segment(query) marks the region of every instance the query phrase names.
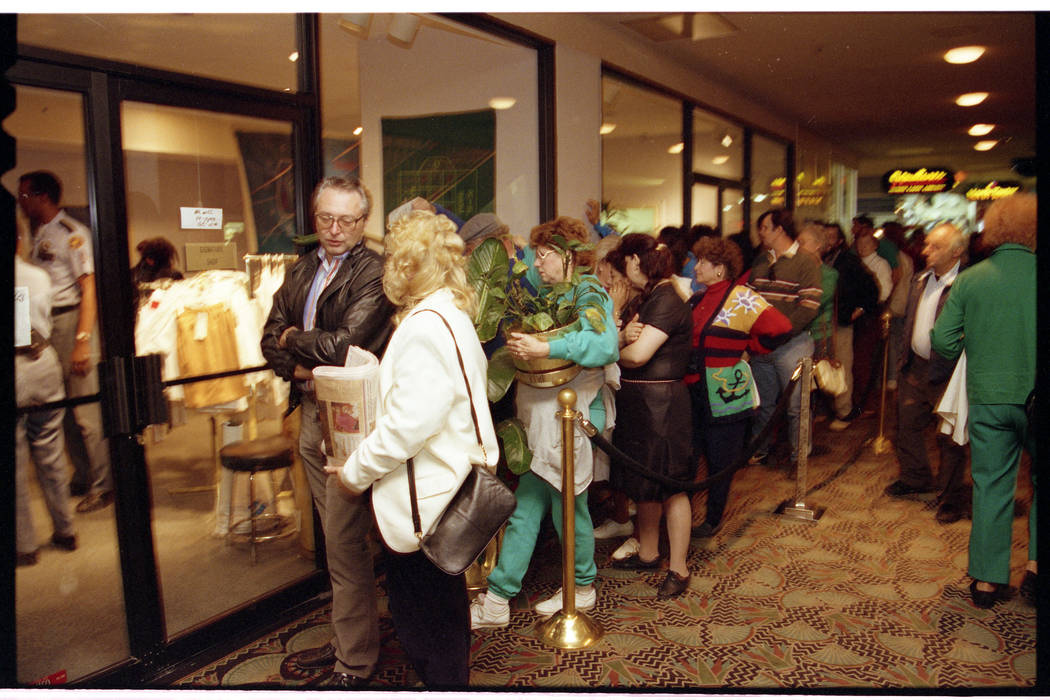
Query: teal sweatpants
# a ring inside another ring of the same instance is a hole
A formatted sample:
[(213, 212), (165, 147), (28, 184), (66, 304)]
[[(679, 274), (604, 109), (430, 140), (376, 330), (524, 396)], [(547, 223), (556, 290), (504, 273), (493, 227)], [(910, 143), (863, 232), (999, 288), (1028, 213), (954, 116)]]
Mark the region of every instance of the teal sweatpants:
[[(1038, 463), (1036, 457), (1034, 435), (1029, 430), (1023, 404), (970, 404), (969, 409), (969, 431), (971, 450), (971, 470), (973, 482), (973, 519), (969, 544), (969, 558), (968, 573), (977, 580), (1001, 584), (1009, 584), (1012, 529), (1016, 484), (1022, 448), (1028, 450), (1032, 461), (1031, 476), (1034, 496)], [(1028, 559), (1037, 560), (1037, 503), (1033, 496), (1029, 517)]]
[[(508, 600), (515, 597), (519, 592), (533, 554), (543, 519), (549, 510), (559, 541), (563, 541), (563, 513), (561, 492), (530, 471), (521, 476), (515, 493), (517, 504), (506, 527), (497, 565), (487, 578), (488, 590)], [(587, 504), (588, 492), (585, 488), (574, 500), (575, 582), (577, 586), (589, 586), (597, 576), (597, 569), (594, 559), (594, 538), (593, 525)], [(605, 416), (598, 394), (597, 405), (590, 406), (590, 419), (600, 431), (605, 425)]]

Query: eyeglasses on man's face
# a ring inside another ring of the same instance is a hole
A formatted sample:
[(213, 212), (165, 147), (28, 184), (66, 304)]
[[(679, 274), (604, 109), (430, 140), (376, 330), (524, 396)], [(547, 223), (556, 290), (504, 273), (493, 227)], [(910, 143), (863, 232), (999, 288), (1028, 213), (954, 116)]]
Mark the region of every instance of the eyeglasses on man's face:
[(349, 217), (345, 216), (337, 217), (327, 213), (317, 213), (315, 216), (315, 221), (319, 228), (326, 230), (330, 228), (334, 222), (340, 231), (348, 231), (361, 221), (365, 219), (366, 213), (356, 217)]

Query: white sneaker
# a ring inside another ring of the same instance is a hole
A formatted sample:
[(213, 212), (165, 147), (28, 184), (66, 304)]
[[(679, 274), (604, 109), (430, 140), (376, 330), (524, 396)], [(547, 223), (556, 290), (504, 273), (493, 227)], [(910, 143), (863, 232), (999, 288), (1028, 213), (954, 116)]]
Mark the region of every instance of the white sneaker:
[(630, 521), (623, 523), (619, 523), (612, 519), (608, 519), (601, 525), (594, 529), (594, 539), (606, 539), (624, 536), (630, 536), (633, 532), (633, 525)]
[(477, 599), (471, 603), (470, 610), (471, 626), (472, 630), (488, 628), (506, 627), (509, 623), (509, 601), (494, 594), (480, 594)]
[(617, 560), (625, 559), (638, 552), (640, 548), (640, 543), (635, 537), (630, 537), (617, 549), (612, 553), (612, 559)]
[[(563, 589), (559, 588), (554, 595), (536, 604), (533, 609), (538, 615), (544, 618), (548, 618), (563, 609)], [(580, 610), (592, 609), (596, 603), (596, 591), (593, 585), (582, 587), (577, 587), (575, 591), (575, 609)]]

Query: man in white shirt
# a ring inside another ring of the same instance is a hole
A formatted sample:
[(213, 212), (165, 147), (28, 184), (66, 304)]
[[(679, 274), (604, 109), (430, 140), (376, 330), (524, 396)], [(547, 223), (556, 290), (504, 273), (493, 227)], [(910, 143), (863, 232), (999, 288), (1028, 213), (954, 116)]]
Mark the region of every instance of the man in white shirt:
[[(36, 565), (39, 556), (38, 543), (30, 506), (29, 469), (32, 462), (53, 525), (52, 544), (57, 548), (73, 552), (77, 547), (72, 508), (68, 499), (69, 475), (62, 424), (65, 409), (31, 411), (17, 416), (15, 431), (16, 462), (15, 466), (16, 566)], [(14, 367), (17, 405), (20, 409), (65, 399), (62, 370), (56, 351), (51, 345), (51, 281), (47, 272), (24, 261), (20, 254), (15, 254), (15, 304), (16, 326)], [(17, 330), (26, 320), (29, 332), (21, 335)]]
[[(46, 171), (35, 171), (20, 176), (18, 198), (20, 206), (32, 225), (33, 245), (30, 258), (33, 263), (45, 269), (51, 277), (53, 296), (51, 310), (53, 329), (51, 340), (62, 364), (66, 395), (71, 398), (99, 393), (98, 365), (100, 357), (91, 231), (59, 207), (63, 187), (55, 175)], [(102, 432), (101, 409), (97, 401), (74, 407), (66, 412), (65, 429), (68, 451), (74, 467), (73, 484), (76, 495), (88, 495), (76, 508), (77, 512), (90, 512), (109, 506), (114, 498), (108, 446)]]
[(889, 262), (877, 254), (877, 241), (873, 235), (859, 235), (855, 243), (858, 255), (863, 263), (874, 276), (879, 288), (878, 303), (882, 304), (887, 300), (893, 288), (892, 272)]
[[(950, 293), (951, 285), (960, 269), (962, 256), (967, 247), (966, 236), (952, 224), (942, 224), (931, 231), (926, 238), (924, 253), (929, 268), (912, 283), (905, 315), (906, 329), (897, 353), (899, 374), (898, 421), (895, 449), (900, 467), (900, 478), (885, 489), (886, 494), (895, 497), (933, 491), (935, 483), (926, 448), (925, 430), (936, 423), (934, 411), (955, 365), (931, 350), (930, 332)], [(940, 454), (940, 462), (936, 487), (940, 492), (937, 519), (943, 523), (954, 522), (965, 516), (970, 506), (969, 491), (964, 483), (966, 463), (966, 448), (957, 444), (948, 436), (938, 432), (937, 438)]]

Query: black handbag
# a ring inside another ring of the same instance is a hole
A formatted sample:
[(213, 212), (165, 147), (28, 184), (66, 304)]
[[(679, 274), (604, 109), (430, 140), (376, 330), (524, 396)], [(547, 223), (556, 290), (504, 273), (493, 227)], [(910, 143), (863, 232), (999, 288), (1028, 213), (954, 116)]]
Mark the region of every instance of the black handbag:
[[(407, 467), (413, 527), (422, 551), (433, 564), (448, 575), (461, 575), (478, 557), (510, 517), (516, 506), (515, 494), (484, 464), (473, 465), (465, 480), (446, 508), (425, 535), (422, 530), (416, 494), (413, 458), (408, 458)], [(441, 314), (431, 309), (424, 309), (437, 314), (451, 334), (466, 387), (477, 440), (484, 456), (485, 451), (462, 356), (451, 327)]]

